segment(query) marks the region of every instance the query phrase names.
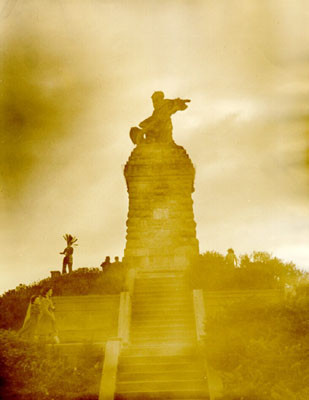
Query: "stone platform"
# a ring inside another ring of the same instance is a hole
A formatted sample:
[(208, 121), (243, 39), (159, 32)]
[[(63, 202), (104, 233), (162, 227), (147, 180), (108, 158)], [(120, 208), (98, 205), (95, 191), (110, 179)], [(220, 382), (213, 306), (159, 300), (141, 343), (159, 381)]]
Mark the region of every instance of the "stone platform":
[(118, 318), (120, 299), (120, 295), (90, 295), (86, 296), (65, 296), (53, 297), (54, 304), (56, 309), (55, 314), (61, 344), (74, 343), (105, 343), (110, 337), (117, 336), (118, 324)]

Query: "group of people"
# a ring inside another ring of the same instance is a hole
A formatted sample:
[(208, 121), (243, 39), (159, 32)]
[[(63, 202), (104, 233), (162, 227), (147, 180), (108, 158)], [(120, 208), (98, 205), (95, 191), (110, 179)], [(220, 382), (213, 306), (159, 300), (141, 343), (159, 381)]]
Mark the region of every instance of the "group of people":
[(31, 341), (37, 341), (51, 343), (59, 343), (59, 340), (54, 311), (56, 311), (51, 298), (53, 292), (51, 288), (44, 288), (39, 295), (33, 295), (30, 300), (25, 319), (23, 325), (18, 334), (23, 339)]
[(106, 256), (105, 260), (102, 262), (100, 266), (101, 266), (103, 272), (107, 270), (112, 264), (115, 267), (120, 266), (121, 262), (120, 263), (119, 258), (117, 255), (114, 259), (114, 261), (115, 262), (111, 263), (110, 258), (110, 256)]

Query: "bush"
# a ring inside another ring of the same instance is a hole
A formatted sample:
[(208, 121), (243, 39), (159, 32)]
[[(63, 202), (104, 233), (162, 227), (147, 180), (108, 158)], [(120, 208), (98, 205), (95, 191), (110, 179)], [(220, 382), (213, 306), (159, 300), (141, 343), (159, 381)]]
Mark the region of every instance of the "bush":
[(103, 351), (99, 355), (97, 350), (89, 345), (80, 348), (77, 355), (73, 359), (64, 353), (60, 347), (42, 345), (23, 341), (18, 338), (16, 334), (10, 331), (0, 331), (0, 341), (1, 351), (0, 360), (1, 382), (1, 398), (5, 400), (13, 399), (24, 400), (49, 400), (98, 399), (99, 384), (102, 371), (103, 357)]
[(111, 267), (108, 270), (103, 272), (98, 269), (85, 268), (74, 271), (70, 274), (65, 274), (53, 279), (49, 278), (43, 280), (28, 286), (23, 285), (5, 293), (0, 297), (0, 312), (1, 318), (0, 325), (0, 329), (12, 329), (16, 330), (21, 328), (28, 306), (31, 295), (38, 295), (43, 288), (53, 288), (53, 294), (56, 296), (70, 296), (116, 294), (121, 292), (123, 288), (125, 272), (122, 267), (116, 271)]
[(265, 252), (254, 252), (250, 255), (244, 255), (240, 257), (240, 262), (238, 267), (231, 266), (226, 261), (224, 256), (216, 252), (207, 252), (202, 254), (192, 268), (192, 284), (194, 288), (201, 288), (208, 291), (223, 290), (237, 290), (260, 289), (283, 289), (290, 285), (295, 285), (305, 274), (301, 271), (297, 269), (293, 263), (285, 263)]
[(309, 391), (309, 297), (297, 296), (278, 305), (264, 306), (251, 305), (246, 302), (230, 305), (220, 314), (208, 319), (206, 329), (207, 333), (206, 342), (206, 355), (208, 363), (221, 374), (224, 385), (224, 400), (248, 399), (265, 400), (273, 399), (278, 400), (308, 400)]

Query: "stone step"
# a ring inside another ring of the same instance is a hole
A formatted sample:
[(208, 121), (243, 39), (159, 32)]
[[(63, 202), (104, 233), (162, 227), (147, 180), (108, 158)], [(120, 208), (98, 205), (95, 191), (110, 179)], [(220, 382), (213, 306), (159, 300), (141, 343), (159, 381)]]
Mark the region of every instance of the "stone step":
[(144, 373), (169, 372), (174, 372), (179, 370), (183, 371), (187, 371), (202, 370), (202, 366), (199, 364), (193, 362), (192, 357), (186, 358), (184, 357), (171, 360), (171, 356), (167, 359), (159, 357), (154, 358), (152, 357), (143, 360), (144, 357), (134, 357), (134, 360), (130, 360), (130, 356), (123, 360), (121, 358), (118, 368), (118, 373), (123, 373), (128, 372), (133, 374), (138, 373)]
[(140, 290), (144, 288), (145, 289), (155, 289), (155, 288), (171, 290), (177, 289), (186, 290), (190, 290), (190, 288), (186, 283), (182, 282), (154, 282), (156, 283), (150, 282), (136, 282), (135, 280), (134, 288)]
[(132, 308), (132, 315), (144, 313), (149, 313), (149, 315), (156, 315), (160, 314), (165, 315), (170, 314), (175, 312), (177, 313), (178, 312), (183, 315), (193, 313), (193, 306), (190, 304), (185, 304), (181, 305), (172, 303), (170, 304), (160, 304), (156, 305), (152, 304), (147, 304), (142, 303), (137, 306), (133, 305)]
[(147, 290), (151, 290), (164, 291), (162, 290), (169, 291), (175, 291), (177, 290), (185, 292), (191, 290), (187, 286), (178, 284), (172, 285), (139, 285), (135, 284), (134, 287), (134, 292), (141, 292)]
[(187, 293), (192, 293), (192, 289), (186, 285), (182, 284), (158, 284), (148, 285), (141, 284), (139, 285), (135, 284), (134, 289), (134, 293), (151, 292), (163, 292), (170, 293), (168, 292), (174, 293), (178, 292)]
[(138, 372), (140, 373), (127, 372), (119, 373), (117, 377), (119, 383), (124, 382), (147, 381), (161, 381), (172, 380), (170, 381), (179, 380), (203, 380), (204, 378), (202, 370), (193, 369), (191, 370), (182, 370), (179, 368), (167, 371), (162, 369), (160, 372)]
[(138, 282), (146, 281), (151, 282), (159, 281), (174, 282), (185, 282), (186, 280), (186, 276), (183, 272), (181, 273), (175, 273), (169, 272), (163, 273), (148, 272), (150, 273), (142, 272), (138, 272), (135, 280)]
[(160, 292), (154, 293), (146, 292), (142, 294), (134, 294), (132, 297), (132, 303), (136, 303), (149, 302), (154, 304), (161, 302), (167, 302), (171, 301), (178, 302), (183, 302), (192, 303), (193, 297), (192, 295), (188, 295), (180, 292), (174, 293), (168, 293), (164, 292), (158, 293)]
[(179, 329), (154, 329), (150, 330), (132, 329), (131, 333), (130, 335), (131, 339), (147, 338), (147, 337), (152, 340), (153, 338), (157, 338), (174, 337), (176, 340), (178, 337), (182, 337), (187, 336), (192, 338), (196, 338), (195, 334), (196, 336), (195, 330), (188, 327), (189, 328)]
[(187, 285), (188, 283), (189, 282), (185, 279), (180, 277), (179, 278), (173, 277), (159, 277), (155, 278), (136, 278), (135, 280), (135, 284), (137, 285), (141, 284), (154, 285), (158, 285), (162, 284), (167, 285)]
[(136, 279), (135, 282), (135, 287), (147, 286), (148, 287), (164, 286), (171, 287), (182, 287), (187, 288), (188, 286), (187, 282), (185, 280), (181, 279), (165, 279), (161, 278), (163, 279)]
[(136, 309), (132, 308), (132, 321), (142, 319), (142, 320), (146, 319), (155, 321), (160, 319), (166, 322), (168, 317), (168, 321), (174, 321), (178, 319), (189, 321), (193, 321), (194, 319), (193, 310), (188, 309), (183, 311), (181, 307), (174, 307), (176, 308), (168, 309), (164, 308), (160, 309)]
[(133, 345), (148, 345), (146, 344), (155, 345), (161, 345), (178, 344), (190, 346), (188, 345), (194, 345), (195, 341), (195, 338), (187, 337), (181, 337), (175, 338), (169, 337), (171, 338), (153, 338), (149, 339), (149, 338), (145, 339), (141, 338), (137, 339), (132, 339), (131, 341)]
[(149, 344), (143, 345), (131, 345), (126, 348), (123, 348), (122, 352), (122, 356), (138, 356), (140, 361), (142, 359), (139, 357), (156, 357), (160, 356), (160, 357), (164, 356), (168, 357), (175, 356), (191, 356), (195, 354), (197, 350), (195, 345), (189, 344), (191, 345), (184, 344), (174, 343), (176, 344), (160, 345)]
[(134, 319), (132, 318), (130, 331), (133, 332), (141, 331), (150, 333), (158, 330), (162, 332), (168, 330), (168, 331), (194, 330), (195, 332), (195, 324), (193, 318), (185, 318), (181, 318), (172, 320), (164, 318), (160, 318), (152, 319), (154, 318)]
[(184, 298), (188, 298), (192, 296), (192, 292), (178, 288), (172, 289), (161, 288), (155, 287), (157, 288), (145, 288), (135, 289), (134, 291), (133, 298), (136, 297), (159, 297), (159, 296), (165, 298), (163, 297), (173, 296), (177, 297), (178, 296), (183, 296)]
[(135, 288), (134, 291), (134, 296), (142, 296), (140, 297), (147, 295), (154, 296), (159, 295), (163, 297), (166, 296), (173, 295), (177, 295), (177, 294), (188, 297), (189, 297), (190, 294), (192, 297), (192, 292), (189, 290), (183, 288), (177, 287), (170, 288), (166, 287), (161, 287), (155, 286), (157, 287), (143, 287)]
[(171, 400), (169, 399), (178, 400), (209, 400), (208, 394), (203, 390), (183, 390), (181, 391), (163, 391), (141, 392), (143, 391), (136, 392), (132, 392), (116, 393), (114, 399), (117, 400)]
[(137, 271), (136, 277), (136, 281), (145, 280), (153, 280), (158, 279), (171, 280), (182, 279), (182, 281), (185, 277), (185, 273), (182, 271), (174, 270), (164, 271), (163, 267), (161, 267), (161, 271)]
[(140, 324), (160, 326), (160, 325), (164, 325), (169, 320), (170, 324), (183, 323), (192, 325), (194, 324), (194, 320), (193, 315), (189, 314), (178, 313), (178, 315), (174, 314), (169, 315), (167, 320), (165, 315), (160, 314), (154, 315), (149, 315), (149, 313), (142, 313), (144, 314), (139, 313), (141, 314), (132, 315), (131, 326), (139, 326)]
[[(172, 333), (191, 332), (195, 334), (195, 327), (190, 323), (186, 323), (182, 324), (178, 324), (174, 326), (172, 325), (169, 326), (165, 325), (158, 325), (152, 324), (150, 327), (149, 325), (140, 329), (133, 324), (131, 328), (131, 330), (130, 334), (133, 335), (137, 334), (138, 335), (144, 335), (149, 336), (157, 334), (155, 333), (161, 334)], [(165, 322), (163, 321), (162, 320), (162, 324)]]
[(194, 323), (194, 319), (191, 313), (184, 313), (179, 310), (177, 311), (172, 311), (168, 313), (167, 312), (163, 313), (151, 313), (148, 311), (143, 311), (137, 312), (137, 311), (132, 314), (131, 324), (131, 328), (135, 326), (139, 326), (142, 324), (151, 324), (155, 326), (165, 325), (168, 320), (171, 326), (175, 323), (181, 323), (186, 324), (191, 326), (195, 326)]
[(146, 311), (157, 312), (172, 311), (182, 310), (184, 313), (193, 311), (193, 301), (192, 303), (186, 302), (184, 304), (180, 304), (176, 302), (169, 302), (163, 303), (165, 302), (160, 302), (156, 305), (155, 300), (151, 303), (152, 302), (141, 302), (136, 305), (135, 303), (132, 303), (132, 312), (137, 311), (145, 310)]
[(89, 330), (63, 330), (59, 332), (59, 338), (61, 343), (85, 343), (102, 342), (106, 342), (110, 337), (110, 336), (109, 332), (103, 331)]
[(137, 381), (117, 382), (116, 387), (116, 393), (129, 392), (135, 392), (165, 391), (174, 392), (182, 390), (207, 391), (207, 386), (206, 379), (199, 379), (197, 380), (177, 380), (147, 381)]
[(144, 303), (132, 304), (132, 314), (136, 313), (147, 312), (151, 313), (153, 315), (164, 313), (164, 314), (169, 313), (180, 311), (184, 314), (193, 314), (193, 304), (183, 303), (184, 304), (172, 302), (168, 303), (158, 303), (158, 304), (147, 302), (149, 303)]
[(138, 300), (147, 300), (147, 299), (151, 300), (156, 299), (160, 299), (165, 300), (170, 298), (177, 299), (181, 299), (188, 300), (193, 298), (192, 293), (184, 292), (180, 290), (170, 291), (162, 292), (164, 291), (158, 292), (152, 292), (148, 290), (144, 292), (134, 293), (132, 297), (133, 300), (137, 299)]
[(145, 295), (134, 295), (132, 299), (132, 303), (135, 304), (148, 302), (154, 304), (162, 303), (167, 302), (191, 303), (192, 303), (192, 296), (186, 296), (181, 293), (174, 294), (170, 293), (167, 293), (163, 295), (162, 294), (158, 295), (153, 295), (148, 293)]
[(174, 338), (181, 337), (185, 337), (183, 336), (190, 337), (195, 337), (195, 330), (191, 328), (186, 328), (188, 329), (180, 329), (158, 330), (154, 331), (146, 330), (135, 330), (131, 331), (131, 338), (141, 338), (145, 339), (147, 338), (151, 339), (155, 338), (176, 337)]
[(194, 331), (192, 330), (184, 330), (182, 331), (165, 331), (167, 332), (162, 331), (157, 333), (155, 332), (140, 332), (138, 331), (134, 332), (130, 335), (130, 339), (133, 341), (137, 341), (139, 340), (144, 341), (149, 340), (150, 342), (170, 340), (172, 339), (176, 342), (184, 339), (188, 339), (190, 341), (196, 339), (196, 335)]
[(150, 354), (146, 353), (138, 355), (134, 353), (135, 354), (122, 355), (119, 360), (119, 368), (123, 370), (127, 368), (132, 368), (135, 366), (137, 367), (142, 365), (144, 366), (146, 365), (150, 367), (160, 366), (162, 368), (170, 366), (186, 365), (188, 369), (195, 362), (193, 357), (191, 353), (188, 353), (167, 355), (162, 352), (161, 354)]
[(172, 288), (177, 287), (186, 289), (187, 287), (188, 289), (188, 283), (183, 280), (177, 280), (157, 279), (149, 280), (151, 279), (147, 280), (135, 280), (135, 286), (136, 288), (145, 287), (163, 287)]
[(184, 309), (180, 307), (176, 307), (172, 308), (173, 307), (159, 309), (161, 308), (154, 309), (145, 307), (138, 309), (133, 309), (132, 312), (132, 321), (136, 318), (142, 318), (149, 319), (154, 318), (160, 316), (163, 320), (164, 318), (177, 317), (181, 317), (189, 319), (193, 313), (193, 312), (190, 308)]
[(193, 344), (196, 339), (196, 338), (195, 334), (187, 333), (181, 333), (179, 334), (176, 333), (172, 334), (152, 335), (148, 336), (136, 335), (132, 335), (130, 338), (132, 343), (135, 344), (139, 343), (142, 344), (147, 344), (147, 340), (150, 343), (163, 343), (167, 342), (174, 343), (191, 343)]
[(149, 301), (143, 301), (133, 302), (132, 305), (132, 311), (138, 311), (142, 310), (151, 311), (156, 310), (165, 311), (179, 309), (183, 310), (187, 312), (193, 312), (193, 302), (176, 300), (172, 299), (169, 299), (169, 300), (156, 302), (155, 299), (153, 302)]
[(131, 326), (131, 330), (137, 330), (137, 329), (153, 331), (155, 329), (185, 329), (188, 327), (195, 327), (195, 325), (192, 317), (192, 320), (176, 320), (172, 321), (164, 319), (160, 320), (159, 319), (153, 320), (152, 319), (148, 320), (136, 320), (132, 321)]
[(188, 333), (184, 332), (180, 333), (175, 332), (173, 333), (164, 333), (156, 335), (146, 335), (132, 334), (130, 337), (131, 342), (135, 344), (137, 343), (146, 344), (147, 344), (147, 340), (150, 343), (163, 343), (167, 342), (174, 343), (181, 343), (186, 342), (191, 343), (193, 344), (196, 339), (196, 335), (190, 332)]
[(151, 297), (160, 296), (164, 297), (165, 296), (173, 296), (178, 294), (185, 297), (190, 297), (188, 296), (192, 293), (188, 290), (184, 290), (183, 288), (176, 287), (178, 288), (172, 288), (174, 289), (164, 287), (160, 288), (161, 287), (156, 287), (150, 288), (145, 287), (141, 288), (135, 288), (134, 291), (133, 297), (135, 296), (140, 297), (147, 296)]
[(132, 305), (136, 305), (137, 306), (147, 304), (147, 305), (151, 305), (155, 307), (157, 305), (174, 305), (172, 304), (179, 305), (189, 305), (193, 306), (193, 299), (191, 298), (187, 298), (179, 295), (175, 296), (164, 297), (160, 296), (151, 296), (147, 295), (149, 296), (139, 297), (137, 296), (132, 298)]
[(195, 328), (191, 324), (187, 324), (183, 323), (184, 324), (171, 325), (173, 324), (167, 325), (159, 325), (145, 326), (141, 325), (139, 326), (133, 325), (131, 328), (131, 333), (132, 335), (136, 334), (145, 335), (161, 334), (171, 332), (189, 332), (195, 333)]

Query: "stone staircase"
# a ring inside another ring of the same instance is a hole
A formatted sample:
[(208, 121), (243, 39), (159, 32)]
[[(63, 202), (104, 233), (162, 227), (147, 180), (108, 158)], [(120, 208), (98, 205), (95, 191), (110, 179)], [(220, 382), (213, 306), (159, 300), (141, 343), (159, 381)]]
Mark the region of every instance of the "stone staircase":
[(207, 381), (202, 363), (197, 354), (195, 326), (192, 293), (187, 287), (183, 272), (139, 272), (136, 278), (132, 302), (132, 310), (130, 336), (130, 345), (123, 349), (120, 355), (118, 366), (115, 399), (150, 399), (154, 400), (163, 399), (209, 399)]

